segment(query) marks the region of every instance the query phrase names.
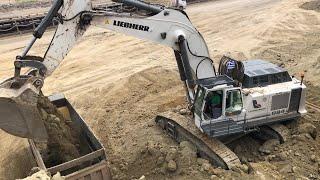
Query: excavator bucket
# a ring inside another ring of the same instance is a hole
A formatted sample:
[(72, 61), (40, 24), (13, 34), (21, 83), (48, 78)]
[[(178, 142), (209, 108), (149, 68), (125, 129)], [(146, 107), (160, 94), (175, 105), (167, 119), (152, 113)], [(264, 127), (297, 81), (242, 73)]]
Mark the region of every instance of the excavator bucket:
[(38, 141), (47, 141), (47, 133), (39, 111), (37, 107), (37, 102), (39, 94), (39, 90), (34, 86), (34, 82), (29, 80), (22, 83), (22, 85), (18, 85), (18, 88), (13, 88), (12, 83), (15, 80), (12, 78), (0, 83), (0, 128), (10, 134), (20, 137), (32, 139)]

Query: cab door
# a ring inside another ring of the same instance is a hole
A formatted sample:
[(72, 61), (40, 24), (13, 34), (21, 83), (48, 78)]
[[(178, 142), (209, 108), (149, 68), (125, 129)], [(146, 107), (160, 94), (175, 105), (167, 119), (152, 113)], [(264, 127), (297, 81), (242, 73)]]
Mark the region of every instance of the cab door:
[(201, 126), (201, 122), (205, 119), (203, 119), (203, 115), (202, 111), (203, 111), (204, 98), (206, 94), (206, 90), (202, 87), (198, 86), (197, 92), (195, 97), (194, 106), (194, 113), (195, 123), (198, 128), (202, 127)]
[(203, 114), (203, 118), (206, 120), (215, 120), (223, 118), (224, 114), (223, 115), (224, 93), (223, 89), (216, 89), (214, 90), (208, 90), (206, 94), (204, 99)]
[(234, 120), (235, 121), (240, 121), (244, 120), (245, 116), (245, 110), (243, 104), (243, 97), (242, 93), (241, 88), (230, 88), (224, 90), (224, 97), (225, 97), (224, 101), (224, 105), (223, 110), (224, 108), (224, 112), (223, 112), (226, 118), (230, 118)]

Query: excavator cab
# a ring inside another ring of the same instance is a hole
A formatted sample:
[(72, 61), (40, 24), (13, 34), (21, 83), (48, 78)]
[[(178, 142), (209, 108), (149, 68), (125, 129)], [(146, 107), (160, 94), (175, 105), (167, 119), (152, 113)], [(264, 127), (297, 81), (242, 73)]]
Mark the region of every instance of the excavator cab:
[(241, 89), (240, 87), (236, 87), (234, 81), (226, 75), (222, 75), (214, 77), (205, 79), (198, 80), (198, 85), (194, 107), (196, 117), (200, 122), (224, 120), (232, 117), (233, 118), (242, 114), (243, 114), (243, 99)]
[(243, 103), (243, 97), (241, 87), (237, 87), (235, 82), (229, 77), (225, 75), (220, 75), (215, 77), (204, 79), (199, 80), (195, 99), (194, 108), (195, 122), (196, 126), (209, 136), (213, 137), (220, 136), (224, 136), (240, 132), (241, 128), (240, 125), (238, 128), (238, 123), (242, 124), (245, 118), (246, 114)]

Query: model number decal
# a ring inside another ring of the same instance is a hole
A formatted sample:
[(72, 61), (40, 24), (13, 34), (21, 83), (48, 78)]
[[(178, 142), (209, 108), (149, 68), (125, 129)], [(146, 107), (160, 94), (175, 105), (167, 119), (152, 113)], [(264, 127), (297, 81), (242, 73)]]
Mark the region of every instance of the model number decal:
[(287, 109), (282, 109), (278, 110), (272, 111), (272, 115), (276, 115), (285, 113), (285, 110)]

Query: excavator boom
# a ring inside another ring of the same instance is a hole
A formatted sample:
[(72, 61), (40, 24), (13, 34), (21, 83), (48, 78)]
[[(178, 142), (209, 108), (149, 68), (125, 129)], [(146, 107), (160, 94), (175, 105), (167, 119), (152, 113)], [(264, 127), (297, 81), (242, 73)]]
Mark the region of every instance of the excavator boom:
[[(14, 77), (0, 83), (0, 128), (11, 134), (18, 136), (32, 139), (45, 140), (47, 136), (40, 114), (37, 108), (37, 101), (44, 79), (52, 74), (89, 26), (92, 25), (147, 40), (170, 47), (174, 50), (180, 74), (181, 79), (185, 84), (187, 97), (191, 105), (193, 101), (195, 93), (195, 83), (197, 79), (207, 78), (215, 76), (215, 71), (212, 60), (209, 57), (209, 52), (206, 44), (201, 35), (192, 24), (187, 16), (183, 11), (145, 3), (141, 1), (133, 0), (119, 0), (119, 2), (129, 6), (133, 6), (140, 12), (126, 12), (122, 9), (116, 9), (96, 10), (92, 9), (90, 0), (55, 0), (47, 15), (33, 33), (33, 38), (24, 51), (21, 56), (17, 56), (15, 63), (15, 72)], [(41, 38), (51, 21), (55, 18), (60, 22), (46, 52), (43, 57), (39, 57), (29, 56), (28, 53), (37, 39)], [(21, 68), (31, 68), (26, 75), (21, 75)]]

